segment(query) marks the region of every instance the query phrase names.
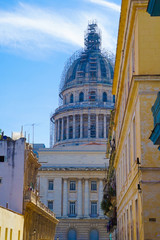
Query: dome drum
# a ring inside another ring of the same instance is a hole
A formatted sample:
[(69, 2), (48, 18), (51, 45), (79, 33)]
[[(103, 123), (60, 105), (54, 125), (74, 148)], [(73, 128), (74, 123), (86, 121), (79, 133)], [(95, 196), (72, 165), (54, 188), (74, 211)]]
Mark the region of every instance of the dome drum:
[(108, 137), (108, 126), (110, 117), (110, 113), (107, 114), (105, 110), (101, 111), (91, 111), (89, 114), (87, 110), (83, 112), (81, 112), (77, 111), (77, 112), (73, 114), (73, 112), (68, 113), (67, 115), (63, 114), (55, 119), (55, 145), (63, 144), (67, 143), (68, 144), (70, 143), (77, 144), (81, 142), (85, 143), (86, 142), (90, 141), (100, 143), (105, 142), (107, 137)]

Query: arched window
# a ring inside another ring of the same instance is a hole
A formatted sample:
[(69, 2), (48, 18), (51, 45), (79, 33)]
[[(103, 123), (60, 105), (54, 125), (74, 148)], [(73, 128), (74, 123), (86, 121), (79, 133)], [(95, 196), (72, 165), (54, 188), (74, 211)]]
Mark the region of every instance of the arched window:
[(71, 94), (70, 97), (70, 103), (73, 103), (73, 94)]
[(83, 102), (84, 100), (84, 93), (82, 92), (80, 92), (79, 97), (79, 102)]
[(68, 233), (68, 240), (77, 240), (77, 235), (75, 230), (74, 229), (70, 229)]
[(97, 230), (94, 229), (90, 231), (90, 240), (99, 240), (99, 234)]
[(107, 93), (105, 92), (103, 92), (103, 102), (107, 102)]

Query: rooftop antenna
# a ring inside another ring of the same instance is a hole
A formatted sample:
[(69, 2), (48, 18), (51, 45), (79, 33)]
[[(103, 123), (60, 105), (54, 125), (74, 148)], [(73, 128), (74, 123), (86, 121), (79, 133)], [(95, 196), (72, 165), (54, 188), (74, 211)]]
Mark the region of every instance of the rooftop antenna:
[(35, 123), (33, 123), (32, 126), (32, 144), (34, 144), (34, 129)]
[(23, 126), (21, 126), (21, 132), (20, 137), (23, 137)]

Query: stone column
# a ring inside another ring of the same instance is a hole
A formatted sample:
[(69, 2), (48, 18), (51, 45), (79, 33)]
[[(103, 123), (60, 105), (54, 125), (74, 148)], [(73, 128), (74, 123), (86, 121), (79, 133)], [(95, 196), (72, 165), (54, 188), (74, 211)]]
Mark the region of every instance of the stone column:
[[(54, 144), (55, 144), (57, 140), (56, 141), (56, 136), (57, 126), (57, 122), (55, 120), (54, 127)], [(52, 145), (52, 147), (53, 147), (53, 146)]]
[(61, 122), (62, 121), (61, 125), (62, 123), (61, 128), (61, 142), (63, 140), (63, 136), (64, 126), (64, 119), (62, 116)]
[(73, 139), (75, 139), (75, 115), (73, 115)]
[(60, 123), (59, 125), (59, 119), (57, 119), (57, 141), (59, 141), (59, 127)]
[(88, 179), (85, 179), (84, 195), (84, 217), (89, 217), (89, 184)]
[(99, 127), (98, 118), (98, 114), (96, 114), (96, 138), (99, 138)]
[(91, 129), (90, 128), (90, 114), (88, 114), (88, 138), (90, 138)]
[(80, 138), (82, 138), (83, 128), (83, 114), (81, 114), (80, 117)]
[(69, 139), (69, 116), (66, 117), (67, 121), (66, 134), (66, 139)]
[(98, 205), (99, 209), (99, 216), (103, 216), (104, 214), (103, 215), (103, 210), (101, 208), (101, 204), (103, 197), (103, 182), (101, 179), (99, 182), (99, 186), (98, 199), (98, 203), (99, 207)]
[(104, 115), (104, 137), (106, 140), (106, 115)]
[(66, 218), (68, 211), (68, 190), (67, 179), (64, 179), (63, 186), (63, 216), (65, 216)]
[(77, 196), (78, 194), (77, 199), (77, 210), (78, 208), (77, 212), (79, 218), (80, 217), (82, 216), (82, 181), (80, 178), (78, 181), (78, 187)]

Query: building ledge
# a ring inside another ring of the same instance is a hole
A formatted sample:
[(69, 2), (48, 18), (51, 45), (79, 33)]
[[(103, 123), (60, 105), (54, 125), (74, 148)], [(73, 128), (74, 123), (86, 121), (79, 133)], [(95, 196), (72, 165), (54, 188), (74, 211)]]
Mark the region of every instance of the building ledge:
[(41, 171), (104, 171), (106, 170), (105, 167), (85, 167), (87, 166), (83, 167), (64, 167), (48, 166), (43, 166), (38, 170)]
[(72, 111), (78, 109), (85, 109), (92, 108), (92, 109), (96, 108), (109, 109), (113, 109), (114, 107), (114, 103), (109, 101), (108, 102), (104, 102), (90, 101), (85, 101), (87, 102), (83, 101), (85, 102), (68, 103), (70, 104), (63, 105), (56, 109), (55, 112), (51, 118), (51, 119), (55, 117), (58, 114), (62, 112), (70, 111), (70, 110)]
[(39, 196), (35, 193), (32, 191), (28, 191), (30, 190), (26, 191), (24, 198), (24, 206), (25, 212), (28, 208), (47, 218), (51, 221), (57, 224), (58, 224), (59, 221), (56, 218), (55, 214), (49, 209), (39, 200)]

